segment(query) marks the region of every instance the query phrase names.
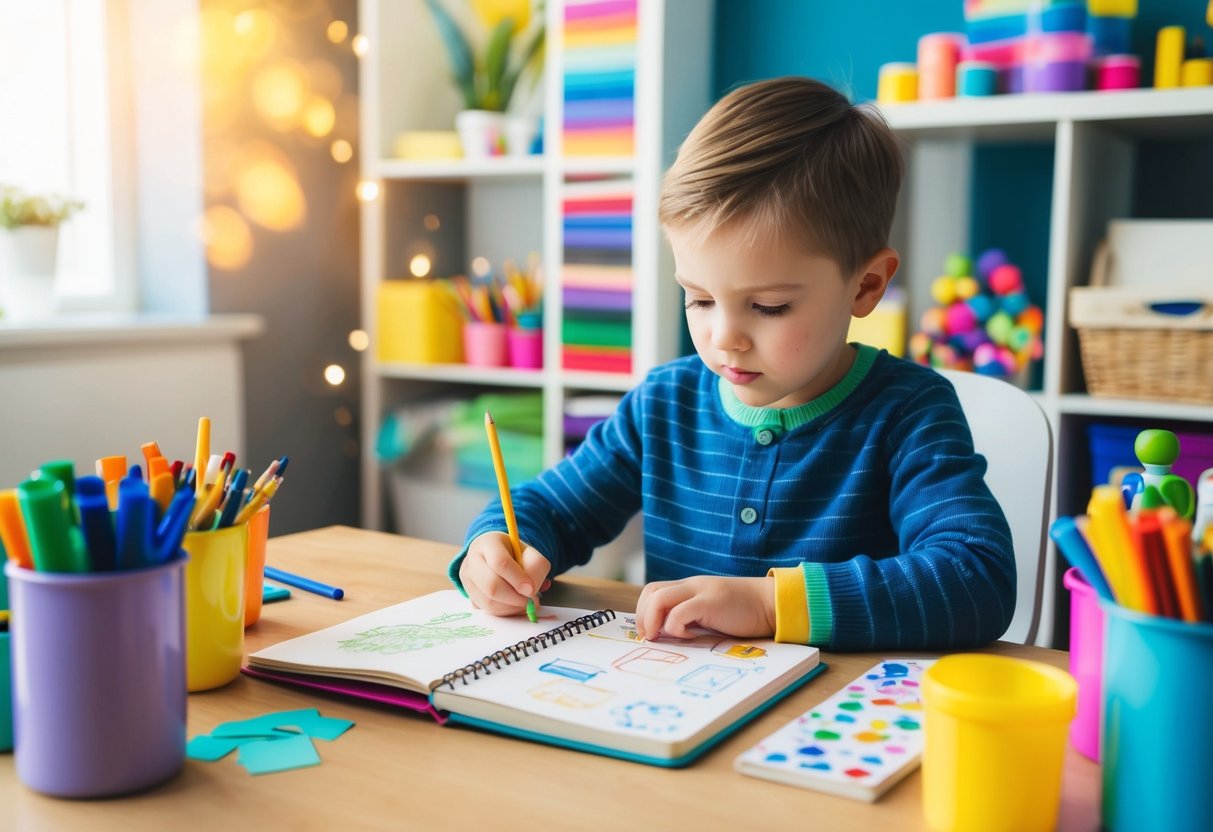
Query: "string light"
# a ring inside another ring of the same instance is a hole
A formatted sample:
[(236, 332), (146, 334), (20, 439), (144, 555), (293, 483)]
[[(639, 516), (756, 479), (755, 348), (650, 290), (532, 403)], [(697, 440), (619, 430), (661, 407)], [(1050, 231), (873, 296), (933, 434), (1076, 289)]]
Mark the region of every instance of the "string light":
[(411, 274), (416, 277), (423, 277), (429, 274), (432, 267), (432, 263), (429, 257), (424, 254), (417, 254), (410, 260), (409, 269)]
[(336, 364), (330, 364), (324, 368), (324, 378), (331, 386), (338, 386), (342, 384), (345, 379), (345, 372), (344, 368)]
[(372, 202), (377, 199), (379, 192), (379, 186), (377, 182), (366, 180), (359, 183), (357, 187), (357, 198), (364, 202)]
[(369, 347), (370, 340), (367, 332), (360, 329), (355, 329), (350, 332), (348, 336), (348, 344), (356, 351), (363, 352)]

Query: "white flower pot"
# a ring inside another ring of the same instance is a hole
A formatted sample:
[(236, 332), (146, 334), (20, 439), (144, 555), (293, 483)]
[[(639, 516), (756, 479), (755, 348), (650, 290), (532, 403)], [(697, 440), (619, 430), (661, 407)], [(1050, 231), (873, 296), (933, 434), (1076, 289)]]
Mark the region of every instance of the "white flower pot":
[(14, 229), (0, 229), (0, 320), (8, 321), (44, 318), (56, 312), (55, 279), (59, 230), (57, 226), (21, 226)]
[(506, 152), (511, 156), (522, 156), (529, 155), (538, 131), (538, 118), (530, 115), (507, 115), (504, 124)]
[(499, 112), (476, 110), (465, 110), (456, 114), (456, 129), (459, 135), (464, 157), (468, 159), (482, 159), (492, 156), (501, 155), (505, 124), (505, 115)]

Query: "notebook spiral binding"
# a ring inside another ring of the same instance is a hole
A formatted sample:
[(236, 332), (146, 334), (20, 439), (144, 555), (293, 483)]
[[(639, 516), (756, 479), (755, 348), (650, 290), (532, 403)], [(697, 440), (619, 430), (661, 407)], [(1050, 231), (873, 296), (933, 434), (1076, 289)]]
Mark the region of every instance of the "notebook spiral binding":
[(612, 610), (601, 610), (567, 622), (560, 626), (497, 651), (450, 673), (445, 674), (437, 687), (445, 685), (452, 689), (458, 681), (467, 686), (469, 674), (474, 681), (482, 671), (487, 677), (491, 672), (490, 667), (498, 669), (522, 658), (554, 645), (558, 640), (562, 642), (570, 636), (592, 629), (616, 618), (616, 613)]

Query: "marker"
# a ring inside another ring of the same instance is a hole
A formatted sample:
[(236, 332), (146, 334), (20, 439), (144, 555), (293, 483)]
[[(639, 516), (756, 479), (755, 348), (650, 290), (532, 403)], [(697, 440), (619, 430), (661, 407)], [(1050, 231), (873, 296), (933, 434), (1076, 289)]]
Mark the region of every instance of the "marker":
[(1099, 564), (1073, 517), (1060, 517), (1050, 525), (1049, 536), (1057, 545), (1060, 552), (1072, 566), (1076, 567), (1086, 581), (1101, 598), (1110, 601), (1116, 600)]
[(0, 539), (10, 559), (24, 568), (33, 568), (33, 561), (24, 520), (21, 513), (16, 489), (0, 490)]
[(1096, 554), (1118, 602), (1132, 610), (1156, 614), (1153, 596), (1148, 590), (1149, 578), (1141, 555), (1133, 544), (1122, 496), (1111, 486), (1098, 486), (1093, 489), (1087, 512), (1090, 518), (1089, 526), (1092, 548)]
[[(82, 539), (72, 523), (66, 507), (67, 503), (62, 482), (48, 479), (28, 479), (17, 487), (18, 499), (25, 522), (33, 561), (37, 570), (45, 572), (88, 572)], [(74, 541), (71, 532), (77, 533)]]
[(191, 488), (182, 488), (177, 491), (153, 535), (152, 558), (153, 563), (162, 563), (171, 560), (180, 548), (187, 529), (195, 498)]
[(96, 474), (103, 479), (107, 487), (106, 491), (109, 504), (111, 510), (116, 510), (118, 497), (118, 483), (127, 473), (127, 465), (125, 455), (116, 455), (99, 458), (96, 462)]
[[(485, 411), (485, 427), (488, 438), (494, 468), (513, 555), (515, 561), (521, 568), (523, 552), (509, 488), (508, 477), (503, 458), (495, 425), (490, 413)], [(532, 623), (537, 622), (537, 613), (534, 598), (530, 597), (527, 602), (526, 615)]]
[(1202, 620), (1202, 602), (1197, 584), (1192, 555), (1193, 546), (1190, 539), (1190, 523), (1185, 519), (1179, 517), (1170, 507), (1159, 510), (1169, 570), (1178, 600), (1180, 615), (1185, 622), (1194, 623)]
[(154, 458), (163, 457), (157, 442), (153, 441), (141, 445), (141, 450), (150, 476), (152, 468), (152, 461)]
[(76, 485), (76, 503), (79, 510), (81, 528), (92, 571), (113, 571), (117, 565), (115, 532), (106, 494), (106, 485), (100, 477), (86, 476), (78, 479)]
[(275, 581), (336, 600), (341, 600), (344, 596), (344, 590), (266, 565), (264, 569), (264, 576)]
[(151, 563), (153, 549), (153, 529), (155, 510), (147, 484), (140, 479), (126, 477), (119, 485), (119, 506), (116, 519), (117, 561), (118, 569), (138, 569)]
[(231, 526), (241, 507), (243, 491), (250, 473), (247, 469), (240, 469), (233, 475), (221, 508), (219, 512), (215, 528), (225, 528)]
[(71, 511), (73, 520), (78, 520), (78, 515), (72, 502), (72, 496), (75, 492), (75, 478), (74, 463), (70, 460), (56, 460), (42, 464), (35, 474), (36, 478), (49, 478), (63, 482)]

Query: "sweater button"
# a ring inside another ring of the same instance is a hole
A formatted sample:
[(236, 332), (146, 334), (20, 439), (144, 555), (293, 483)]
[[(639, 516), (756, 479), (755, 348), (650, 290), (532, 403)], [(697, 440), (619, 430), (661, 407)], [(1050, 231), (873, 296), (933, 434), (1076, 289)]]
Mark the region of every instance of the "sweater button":
[(777, 424), (767, 423), (756, 426), (753, 431), (753, 436), (756, 442), (763, 446), (769, 445), (777, 439), (781, 432), (781, 427)]
[(744, 507), (740, 513), (740, 518), (743, 523), (747, 524), (752, 524), (758, 519), (758, 512), (752, 507)]

